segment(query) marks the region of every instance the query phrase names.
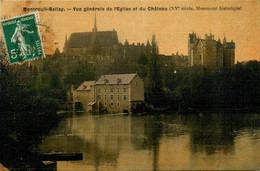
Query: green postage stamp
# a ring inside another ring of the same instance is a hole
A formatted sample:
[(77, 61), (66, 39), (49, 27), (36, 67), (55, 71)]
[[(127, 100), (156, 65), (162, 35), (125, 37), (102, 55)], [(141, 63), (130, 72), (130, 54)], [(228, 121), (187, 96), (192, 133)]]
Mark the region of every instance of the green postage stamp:
[(43, 48), (43, 45), (41, 37), (38, 23), (39, 21), (39, 13), (30, 13), (32, 14), (28, 14), (7, 19), (1, 20), (1, 24), (3, 31), (3, 33), (5, 40), (7, 51), (10, 61), (11, 64), (18, 63), (34, 59), (45, 56)]

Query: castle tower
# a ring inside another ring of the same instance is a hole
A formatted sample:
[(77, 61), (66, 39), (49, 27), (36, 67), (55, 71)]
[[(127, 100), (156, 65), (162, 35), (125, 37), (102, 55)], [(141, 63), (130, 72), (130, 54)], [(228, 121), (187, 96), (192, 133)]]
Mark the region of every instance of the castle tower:
[(226, 37), (224, 37), (223, 44), (223, 66), (226, 67), (230, 67), (234, 66), (235, 60), (235, 42), (234, 44), (233, 39), (231, 42), (227, 42), (226, 39)]
[(196, 34), (197, 33), (192, 32), (192, 34), (189, 34), (188, 41), (188, 66), (193, 66), (194, 50), (194, 46), (196, 42), (197, 37)]

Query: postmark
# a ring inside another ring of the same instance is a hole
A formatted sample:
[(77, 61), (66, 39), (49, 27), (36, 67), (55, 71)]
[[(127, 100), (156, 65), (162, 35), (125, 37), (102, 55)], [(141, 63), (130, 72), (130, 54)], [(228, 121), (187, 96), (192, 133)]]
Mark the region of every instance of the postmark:
[(2, 20), (1, 19), (1, 24), (5, 41), (8, 57), (9, 55), (10, 62), (11, 64), (20, 63), (25, 61), (32, 60), (38, 58), (45, 57), (42, 40), (41, 36), (38, 21), (39, 23), (39, 13), (37, 12), (38, 13), (33, 13)]

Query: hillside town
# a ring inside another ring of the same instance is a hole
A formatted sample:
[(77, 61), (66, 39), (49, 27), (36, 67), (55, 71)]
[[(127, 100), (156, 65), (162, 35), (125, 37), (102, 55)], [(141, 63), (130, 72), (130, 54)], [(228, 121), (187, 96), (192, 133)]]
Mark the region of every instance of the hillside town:
[[(90, 111), (96, 113), (119, 113), (123, 112), (132, 113), (135, 107), (134, 102), (139, 102), (143, 105), (152, 104), (152, 108), (165, 106), (172, 109), (172, 105), (165, 102), (161, 102), (165, 104), (149, 103), (153, 98), (147, 98), (152, 94), (157, 94), (148, 91), (155, 91), (159, 94), (155, 96), (161, 96), (163, 92), (168, 94), (175, 85), (166, 85), (168, 81), (173, 79), (172, 76), (181, 74), (184, 70), (189, 68), (206, 69), (208, 73), (215, 73), (235, 66), (235, 43), (232, 39), (229, 43), (225, 36), (223, 40), (215, 40), (213, 34), (207, 35), (206, 33), (204, 39), (194, 32), (188, 34), (188, 40), (187, 45), (188, 49), (187, 56), (177, 53), (171, 55), (159, 54), (155, 36), (154, 34), (151, 41), (147, 40), (146, 44), (142, 43), (130, 44), (127, 40), (123, 43), (119, 42), (117, 32), (114, 28), (112, 31), (99, 31), (97, 27), (97, 21), (95, 15), (93, 30), (88, 32), (76, 32), (65, 36), (65, 43), (62, 53), (58, 48), (53, 55), (46, 58), (52, 61), (52, 66), (55, 60), (57, 65), (64, 64), (61, 66), (61, 77), (66, 86), (67, 96), (65, 102), (60, 103), (61, 109), (71, 109), (79, 111)], [(38, 72), (42, 72), (46, 66), (43, 60), (29, 62), (29, 67)], [(139, 79), (140, 86), (134, 87), (132, 82), (133, 76)], [(136, 99), (131, 97), (134, 92), (131, 91), (136, 91), (142, 94)], [(180, 105), (178, 110), (182, 110), (183, 106)], [(155, 88), (151, 85), (154, 80)], [(124, 93), (121, 89), (128, 89)], [(113, 79), (112, 83), (108, 78)], [(124, 68), (120, 67), (124, 64)]]
[[(122, 44), (118, 39), (117, 31), (114, 29), (111, 31), (98, 31), (96, 17), (95, 15), (94, 26), (91, 32), (86, 32), (72, 33), (68, 38), (66, 34), (64, 47), (60, 57), (69, 62), (84, 62), (88, 65), (103, 64), (113, 64), (117, 63), (122, 64), (126, 63), (131, 65), (138, 64), (147, 65), (149, 60), (151, 60), (152, 48), (150, 41), (148, 39), (146, 44), (142, 43), (133, 44), (129, 44), (127, 40)], [(71, 101), (73, 106), (73, 110), (79, 110), (90, 111), (96, 113), (120, 113), (124, 112), (131, 113), (131, 109), (135, 108), (136, 102), (144, 104), (144, 84), (141, 78), (136, 74), (127, 73), (125, 74), (100, 75), (95, 81), (84, 81), (79, 87), (74, 90), (74, 86), (71, 90)], [(214, 71), (232, 67), (235, 63), (235, 44), (232, 39), (231, 42), (227, 42), (226, 37), (224, 37), (223, 41), (214, 39), (214, 35), (210, 33), (209, 37), (206, 33), (204, 39), (201, 38), (193, 32), (188, 37), (188, 56), (176, 53), (171, 55), (158, 54), (158, 66), (173, 68), (177, 69), (180, 68), (196, 67), (196, 66), (205, 68), (211, 71)], [(137, 98), (132, 97), (135, 91), (141, 96)], [(136, 86), (133, 86), (134, 78), (140, 80), (136, 82)]]

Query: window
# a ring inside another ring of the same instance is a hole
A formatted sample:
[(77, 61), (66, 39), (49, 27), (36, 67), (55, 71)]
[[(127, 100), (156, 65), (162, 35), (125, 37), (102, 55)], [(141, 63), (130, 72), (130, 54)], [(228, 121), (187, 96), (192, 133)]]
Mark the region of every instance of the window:
[(104, 97), (105, 101), (106, 99), (106, 94)]
[(99, 88), (98, 90), (99, 94), (101, 91)]
[(124, 92), (126, 92), (126, 88), (124, 88)]
[(113, 102), (112, 101), (111, 106), (113, 106)]
[(124, 95), (124, 100), (127, 100), (127, 97), (128, 96)]
[(118, 106), (120, 106), (120, 103), (118, 103)]
[(119, 93), (119, 88), (117, 89), (118, 91)]
[(106, 88), (105, 91), (106, 92), (107, 92)]
[(110, 92), (113, 92), (113, 88), (112, 89), (111, 87)]
[(118, 100), (120, 98), (119, 94), (118, 96)]
[(111, 99), (113, 99), (113, 95), (111, 95)]
[(100, 99), (101, 97), (102, 96), (98, 95), (97, 98)]
[(106, 101), (105, 103), (105, 107), (107, 105)]

